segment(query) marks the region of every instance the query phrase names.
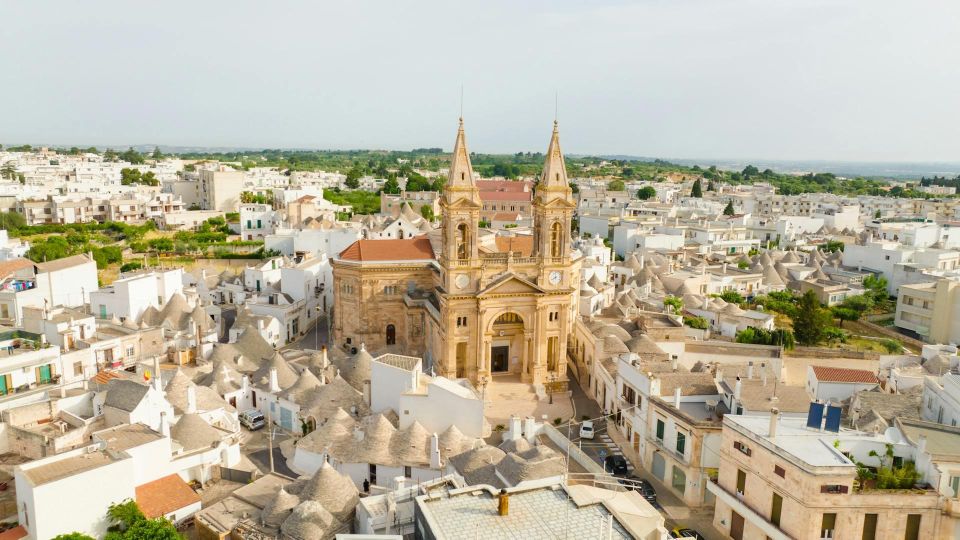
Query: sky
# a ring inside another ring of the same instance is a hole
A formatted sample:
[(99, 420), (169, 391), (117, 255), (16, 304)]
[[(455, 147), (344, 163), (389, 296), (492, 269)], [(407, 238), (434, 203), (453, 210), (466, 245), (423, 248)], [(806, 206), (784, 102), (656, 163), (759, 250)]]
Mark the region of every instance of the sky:
[(687, 0), (337, 1), (167, 1), (158, 3), (53, 0), (45, 2), (4, 2), (0, 12), (0, 143), (75, 145), (157, 144), (174, 146), (410, 149), (424, 147), (452, 148), (462, 97), (469, 148), (477, 152), (545, 151), (557, 109), (565, 153), (659, 157), (869, 161), (960, 161), (960, 3), (955, 0)]

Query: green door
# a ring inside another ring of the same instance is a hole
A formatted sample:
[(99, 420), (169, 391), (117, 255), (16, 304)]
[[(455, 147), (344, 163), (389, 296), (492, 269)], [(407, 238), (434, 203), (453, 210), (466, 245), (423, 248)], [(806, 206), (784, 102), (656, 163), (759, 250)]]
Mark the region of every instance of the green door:
[(6, 395), (8, 390), (7, 391), (6, 376), (0, 376), (0, 395)]
[(51, 379), (51, 369), (49, 363), (48, 365), (44, 365), (40, 367), (40, 383), (49, 383)]

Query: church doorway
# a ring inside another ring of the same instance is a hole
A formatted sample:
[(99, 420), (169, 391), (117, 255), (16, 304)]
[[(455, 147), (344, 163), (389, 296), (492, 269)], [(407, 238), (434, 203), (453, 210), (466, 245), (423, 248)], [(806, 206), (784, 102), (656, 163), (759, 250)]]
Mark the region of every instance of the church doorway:
[(491, 349), (491, 371), (495, 373), (500, 372), (507, 372), (509, 369), (509, 346), (493, 346)]
[(394, 345), (396, 342), (396, 332), (394, 324), (388, 324), (386, 327), (386, 338), (385, 336), (386, 345)]

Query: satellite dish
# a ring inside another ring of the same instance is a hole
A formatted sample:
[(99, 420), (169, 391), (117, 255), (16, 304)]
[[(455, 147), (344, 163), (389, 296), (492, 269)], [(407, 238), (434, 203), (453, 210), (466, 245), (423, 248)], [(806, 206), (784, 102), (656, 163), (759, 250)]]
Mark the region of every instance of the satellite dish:
[(904, 439), (902, 434), (898, 428), (894, 427), (888, 427), (884, 432), (884, 437), (892, 443), (895, 444), (903, 443)]

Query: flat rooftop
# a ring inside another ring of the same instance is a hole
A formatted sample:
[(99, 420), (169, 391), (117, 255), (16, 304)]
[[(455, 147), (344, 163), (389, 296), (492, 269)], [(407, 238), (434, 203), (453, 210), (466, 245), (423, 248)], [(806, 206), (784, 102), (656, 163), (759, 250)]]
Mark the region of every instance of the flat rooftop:
[(119, 456), (115, 457), (104, 451), (91, 452), (51, 462), (46, 464), (23, 470), (24, 475), (35, 487), (107, 465), (127, 458)]
[[(508, 516), (498, 516), (498, 498), (488, 491), (479, 487), (471, 492), (470, 488), (448, 492), (448, 496), (432, 499), (424, 497), (419, 498), (424, 513), (429, 519), (434, 536), (439, 539), (472, 539), (480, 537), (492, 539), (543, 538), (595, 538), (601, 521), (605, 523), (611, 513), (598, 497), (579, 504), (558, 485), (510, 493)], [(612, 538), (629, 539), (633, 537), (615, 516), (612, 523)], [(602, 490), (611, 497), (619, 496), (619, 492)]]
[(93, 434), (97, 439), (106, 443), (106, 448), (117, 451), (123, 451), (143, 445), (164, 438), (161, 434), (154, 431), (145, 425), (139, 424), (128, 424), (100, 431)]

